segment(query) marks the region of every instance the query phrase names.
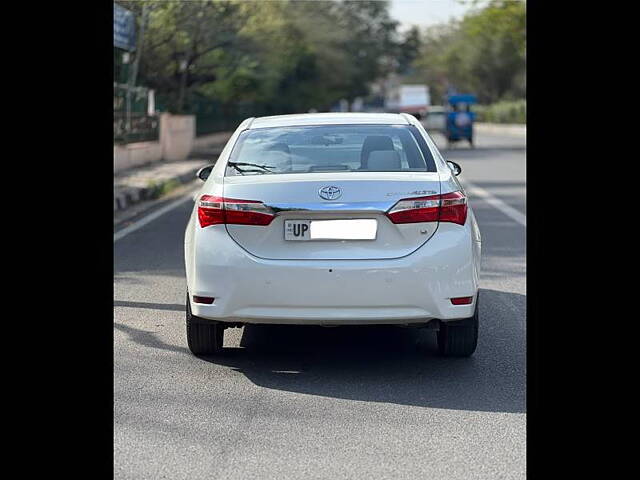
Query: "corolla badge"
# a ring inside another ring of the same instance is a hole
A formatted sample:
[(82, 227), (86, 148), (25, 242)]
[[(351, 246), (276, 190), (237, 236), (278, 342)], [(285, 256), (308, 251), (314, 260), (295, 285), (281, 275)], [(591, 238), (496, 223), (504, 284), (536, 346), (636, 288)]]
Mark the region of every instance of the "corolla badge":
[(325, 186), (319, 190), (319, 196), (326, 200), (334, 200), (339, 198), (342, 194), (341, 189), (335, 186)]

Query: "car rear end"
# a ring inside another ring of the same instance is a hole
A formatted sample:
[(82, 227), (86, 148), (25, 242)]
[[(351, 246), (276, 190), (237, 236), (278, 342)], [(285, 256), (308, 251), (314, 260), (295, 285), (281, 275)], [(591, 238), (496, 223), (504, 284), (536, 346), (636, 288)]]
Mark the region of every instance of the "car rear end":
[(394, 123), (269, 126), (239, 129), (231, 140), (233, 148), (226, 149), (200, 194), (187, 229), (185, 251), (191, 312), (198, 318), (236, 324), (255, 323), (336, 325), (345, 324), (425, 324), (434, 319), (445, 322), (473, 317), (477, 301), (480, 244), (478, 229), (466, 196), (421, 126), (404, 116), (393, 115)]

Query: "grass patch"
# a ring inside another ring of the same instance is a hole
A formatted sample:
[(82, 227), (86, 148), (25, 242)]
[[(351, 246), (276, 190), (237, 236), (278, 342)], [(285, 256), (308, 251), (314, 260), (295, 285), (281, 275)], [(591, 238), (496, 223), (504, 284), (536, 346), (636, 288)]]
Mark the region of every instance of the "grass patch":
[(151, 182), (146, 186), (149, 190), (148, 198), (152, 199), (156, 199), (161, 197), (169, 193), (179, 187), (182, 183), (175, 179), (171, 179), (163, 182)]

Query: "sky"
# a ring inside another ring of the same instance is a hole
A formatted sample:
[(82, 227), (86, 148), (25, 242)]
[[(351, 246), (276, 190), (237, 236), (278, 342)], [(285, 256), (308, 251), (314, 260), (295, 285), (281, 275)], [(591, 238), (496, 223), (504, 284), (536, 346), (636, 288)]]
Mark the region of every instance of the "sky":
[(390, 5), (390, 13), (393, 18), (401, 22), (401, 30), (405, 30), (415, 24), (421, 28), (439, 23), (445, 23), (452, 17), (457, 18), (461, 18), (471, 7), (470, 3), (457, 0), (391, 0)]

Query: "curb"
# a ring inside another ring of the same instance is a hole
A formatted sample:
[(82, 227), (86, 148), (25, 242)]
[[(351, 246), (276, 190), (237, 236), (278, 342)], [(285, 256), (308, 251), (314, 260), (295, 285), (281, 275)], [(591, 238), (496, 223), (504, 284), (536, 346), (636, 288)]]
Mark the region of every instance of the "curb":
[(197, 172), (202, 166), (201, 164), (196, 167), (183, 174), (161, 180), (148, 187), (130, 187), (122, 190), (114, 194), (114, 212), (125, 210), (131, 206), (146, 200), (156, 199), (164, 195), (178, 186), (189, 182), (193, 180)]

